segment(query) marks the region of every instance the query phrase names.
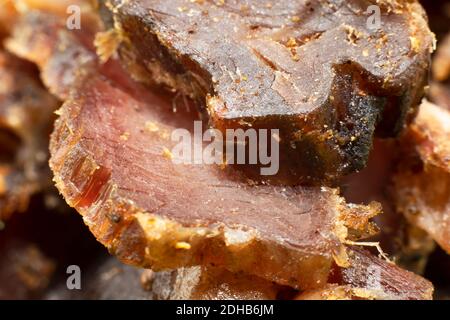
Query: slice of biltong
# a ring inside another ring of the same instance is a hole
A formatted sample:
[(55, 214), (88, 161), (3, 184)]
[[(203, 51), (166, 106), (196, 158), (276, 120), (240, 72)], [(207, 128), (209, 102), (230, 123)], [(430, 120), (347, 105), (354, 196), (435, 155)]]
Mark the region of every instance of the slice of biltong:
[[(77, 77), (66, 82), (51, 81), (52, 77), (43, 77), (54, 92), (71, 92), (61, 110), (51, 142), (51, 165), (57, 186), (67, 202), (81, 213), (97, 239), (124, 262), (157, 270), (199, 265), (217, 265), (234, 272), (242, 272), (296, 288), (318, 287), (326, 283), (333, 261), (346, 264), (344, 241), (373, 233), (374, 228), (368, 220), (379, 212), (379, 205), (359, 206), (346, 204), (335, 190), (326, 188), (280, 187), (251, 184), (235, 170), (211, 165), (175, 164), (171, 134), (174, 130), (182, 128), (190, 135), (193, 123), (192, 114), (172, 113), (171, 97), (156, 94), (130, 80), (114, 59), (103, 65), (96, 63), (95, 54), (84, 47), (77, 34), (60, 28), (50, 37), (48, 32), (41, 36), (36, 30), (49, 30), (38, 25), (48, 23), (51, 19), (32, 13), (32, 19), (25, 18), (32, 32), (26, 32), (26, 25), (21, 25), (22, 32), (12, 42), (16, 45), (9, 47), (38, 63), (44, 74), (58, 75), (69, 70), (76, 70)], [(33, 48), (42, 48), (44, 44), (48, 54), (37, 59)], [(80, 52), (76, 57), (84, 59), (73, 59), (72, 50)]]

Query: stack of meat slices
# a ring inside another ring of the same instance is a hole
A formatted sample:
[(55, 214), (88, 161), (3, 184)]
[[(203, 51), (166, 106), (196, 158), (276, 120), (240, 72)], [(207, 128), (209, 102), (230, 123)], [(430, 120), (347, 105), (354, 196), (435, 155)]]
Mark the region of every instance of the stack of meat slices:
[[(415, 118), (424, 91), (433, 41), (423, 9), (416, 1), (380, 3), (385, 21), (378, 30), (367, 29), (366, 1), (295, 1), (274, 2), (271, 7), (254, 0), (221, 2), (165, 0), (100, 1), (94, 5), (82, 0), (55, 2), (23, 0), (17, 8), (11, 30), (5, 27), (5, 58), (18, 60), (22, 66), (10, 71), (16, 77), (35, 65), (47, 90), (62, 102), (50, 141), (50, 165), (57, 188), (69, 205), (77, 210), (97, 240), (122, 262), (144, 269), (140, 280), (147, 293), (142, 293), (130, 279), (139, 281), (136, 269), (126, 268), (111, 258), (99, 261), (93, 272), (109, 276), (92, 277), (86, 298), (129, 298), (183, 299), (432, 299), (433, 285), (420, 276), (396, 266), (372, 238), (381, 229), (381, 241), (394, 257), (408, 245), (391, 250), (400, 235), (390, 222), (421, 228), (446, 249), (450, 231), (445, 224), (450, 194), (447, 181), (431, 178), (448, 174), (448, 112), (425, 102)], [(280, 172), (273, 176), (259, 176), (261, 164), (240, 166), (178, 163), (171, 135), (177, 128), (193, 134), (195, 120), (224, 132), (228, 129), (280, 129)], [(391, 197), (385, 197), (385, 189), (369, 179), (365, 195), (358, 194), (357, 186), (364, 172), (393, 182)], [(80, 29), (68, 27), (65, 10), (70, 3), (81, 7)], [(398, 144), (403, 148), (390, 148), (389, 170), (369, 164), (369, 156), (387, 158), (384, 144)], [(49, 100), (40, 103), (41, 110), (54, 110), (57, 101), (45, 91), (35, 95)], [(44, 298), (70, 298), (62, 287), (53, 287)], [(380, 219), (377, 227), (372, 219), (385, 209), (388, 218)], [(414, 160), (421, 160), (423, 170), (418, 172)], [(38, 127), (33, 139), (46, 131)], [(0, 147), (10, 148), (10, 137)], [(17, 88), (23, 96), (30, 88)], [(16, 97), (10, 87), (4, 91)], [(427, 194), (434, 187), (439, 193)], [(50, 117), (42, 123), (52, 124)], [(17, 144), (24, 143), (19, 135)], [(419, 214), (410, 211), (419, 208)]]

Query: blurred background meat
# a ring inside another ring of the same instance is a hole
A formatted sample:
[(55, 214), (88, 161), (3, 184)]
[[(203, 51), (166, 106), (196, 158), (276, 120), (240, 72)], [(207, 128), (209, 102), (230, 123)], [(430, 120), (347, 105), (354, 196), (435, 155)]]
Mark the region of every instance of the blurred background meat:
[(59, 105), (58, 101), (44, 88), (39, 79), (39, 75), (34, 65), (19, 59), (4, 51), (0, 53), (0, 220), (6, 220), (12, 213), (27, 210), (29, 199), (34, 193), (53, 190), (50, 172), (48, 168), (48, 137), (53, 127), (53, 122), (56, 117), (53, 113)]

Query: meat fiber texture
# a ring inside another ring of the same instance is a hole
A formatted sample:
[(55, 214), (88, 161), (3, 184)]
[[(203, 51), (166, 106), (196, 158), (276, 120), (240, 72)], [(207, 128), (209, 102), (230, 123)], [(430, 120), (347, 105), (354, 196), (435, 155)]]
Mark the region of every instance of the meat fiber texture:
[[(280, 170), (276, 176), (263, 178), (273, 182), (294, 183), (333, 183), (343, 176), (362, 169), (366, 165), (374, 136), (391, 137), (399, 133), (415, 113), (423, 95), (428, 73), (433, 40), (424, 11), (416, 1), (307, 1), (303, 0), (270, 2), (252, 1), (220, 1), (144, 0), (126, 1), (107, 0), (101, 1), (110, 11), (102, 10), (105, 22), (114, 28), (105, 33), (107, 46), (101, 53), (111, 53), (111, 43), (119, 47), (119, 53), (136, 79), (152, 85), (163, 85), (195, 100), (201, 112), (208, 114), (212, 126), (224, 131), (229, 128), (275, 128), (280, 130)], [(372, 30), (368, 25), (371, 16), (365, 13), (369, 6), (375, 4), (381, 8), (381, 27)], [(250, 178), (259, 179), (258, 171), (244, 168)]]
[[(130, 80), (114, 59), (103, 65), (99, 65), (96, 57), (89, 48), (86, 34), (66, 32), (56, 18), (40, 13), (31, 13), (24, 17), (18, 32), (7, 42), (8, 48), (39, 65), (45, 83), (66, 102), (58, 113), (61, 115), (52, 138), (52, 166), (57, 186), (69, 204), (78, 210), (96, 237), (124, 262), (143, 267), (152, 267), (157, 270), (196, 265), (214, 265), (231, 271), (234, 276), (240, 273), (295, 288), (312, 289), (323, 287), (336, 268), (351, 267), (352, 251), (346, 250), (344, 244), (373, 233), (374, 227), (368, 220), (380, 211), (376, 204), (367, 207), (346, 204), (336, 191), (328, 188), (285, 188), (250, 184), (237, 172), (212, 166), (174, 165), (171, 161), (169, 132), (174, 128), (187, 127), (192, 123), (192, 114), (172, 113), (171, 100), (163, 95), (156, 95)], [(432, 285), (419, 277), (401, 270), (404, 280), (403, 297), (431, 298)], [(398, 270), (392, 265), (387, 263), (386, 270)], [(408, 296), (411, 286), (418, 289)]]
[[(378, 206), (364, 207), (348, 205), (333, 190), (325, 188), (291, 188), (251, 185), (237, 173), (214, 166), (175, 165), (165, 151), (171, 148), (170, 131), (191, 124), (187, 115), (172, 114), (170, 101), (133, 83), (114, 61), (97, 69), (94, 55), (80, 44), (74, 34), (60, 31), (49, 48), (56, 48), (48, 57), (40, 57), (42, 75), (59, 75), (62, 68), (70, 75), (70, 64), (81, 60), (84, 65), (75, 65), (82, 81), (67, 82), (74, 89), (61, 110), (51, 144), (52, 156), (51, 164), (57, 186), (69, 204), (78, 209), (97, 238), (124, 261), (132, 264), (160, 269), (202, 264), (217, 264), (235, 272), (242, 271), (295, 287), (317, 286), (326, 281), (334, 255), (341, 254), (348, 227), (364, 234), (370, 227), (367, 220), (378, 212)], [(25, 26), (21, 25), (20, 38), (11, 40), (9, 44), (23, 55), (26, 48), (40, 48), (39, 44), (28, 39), (21, 48), (19, 40), (24, 41)], [(36, 31), (50, 29), (31, 24), (35, 40), (47, 43), (52, 37), (38, 36)], [(64, 81), (52, 82), (51, 77), (44, 77), (45, 83), (59, 85), (53, 92), (64, 92)], [(32, 13), (28, 22), (53, 23), (49, 17), (38, 18)], [(76, 48), (78, 60), (73, 59), (71, 45)], [(35, 57), (32, 50), (29, 57)]]

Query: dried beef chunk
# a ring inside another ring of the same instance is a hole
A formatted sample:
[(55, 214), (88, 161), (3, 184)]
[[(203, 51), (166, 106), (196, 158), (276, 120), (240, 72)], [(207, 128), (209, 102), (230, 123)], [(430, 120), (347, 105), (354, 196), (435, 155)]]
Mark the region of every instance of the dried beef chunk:
[(350, 262), (351, 266), (347, 268), (336, 267), (329, 280), (330, 283), (322, 288), (303, 292), (295, 299), (302, 300), (432, 300), (434, 289), (432, 284), (428, 281), (413, 273), (406, 271), (391, 263), (376, 257), (367, 251), (359, 249), (355, 249), (349, 252)]
[(391, 263), (376, 257), (367, 251), (359, 249), (352, 249), (349, 253), (350, 268), (345, 268), (337, 267), (330, 278), (330, 282), (352, 289), (352, 293), (358, 298), (384, 300), (432, 300), (434, 289), (432, 284), (425, 279), (413, 273), (404, 270)]
[(325, 281), (329, 265), (340, 248), (342, 239), (338, 225), (342, 224), (345, 239), (347, 234), (345, 224), (357, 221), (358, 227), (365, 231), (367, 219), (377, 212), (377, 208), (347, 206), (334, 191), (324, 188), (287, 188), (251, 185), (237, 175), (212, 166), (179, 165), (172, 163), (170, 151), (174, 144), (169, 137), (171, 132), (182, 125), (173, 114), (163, 112), (169, 101), (141, 92), (139, 99), (147, 98), (145, 103), (134, 98), (103, 77), (91, 75), (78, 88), (62, 108), (51, 143), (51, 164), (57, 186), (68, 202), (80, 212), (96, 237), (125, 262), (155, 269), (175, 268), (186, 265), (213, 264), (225, 267), (235, 272), (242, 271), (295, 287), (314, 286)]
[[(68, 95), (68, 90), (74, 81), (79, 71), (76, 69), (81, 65), (96, 65), (95, 58), (88, 49), (93, 49), (93, 34), (99, 30), (99, 23), (95, 16), (89, 11), (85, 12), (83, 16), (82, 24), (80, 29), (68, 30), (66, 25), (66, 21), (59, 16), (48, 12), (31, 10), (21, 14), (12, 31), (11, 36), (5, 40), (5, 47), (16, 55), (37, 65), (42, 67), (40, 71), (42, 80), (50, 92), (62, 100), (66, 99)], [(70, 39), (66, 34), (70, 34), (77, 37), (77, 41), (80, 42), (79, 46), (69, 45)], [(60, 52), (60, 54), (52, 58), (52, 52)], [(64, 28), (67, 32), (58, 32)], [(55, 47), (59, 44), (61, 47)]]
[[(345, 175), (362, 169), (366, 164), (375, 132), (382, 137), (395, 136), (413, 115), (423, 95), (433, 38), (429, 30), (424, 12), (416, 1), (306, 1), (302, 0), (270, 2), (229, 0), (225, 1), (143, 0), (124, 1), (104, 0), (113, 16), (116, 36), (123, 40), (119, 51), (128, 68), (137, 79), (153, 84), (161, 84), (192, 98), (208, 113), (213, 126), (224, 131), (228, 128), (275, 128), (280, 130), (280, 170), (277, 177), (264, 177), (273, 182), (332, 182)], [(380, 30), (368, 30), (369, 15), (364, 13), (371, 4), (379, 4), (382, 13)], [(105, 20), (110, 21), (112, 16), (106, 15)]]
[(403, 160), (394, 179), (393, 189), (397, 210), (405, 215), (410, 222), (428, 232), (445, 251), (450, 252), (450, 226), (449, 222), (450, 208), (450, 112), (426, 101), (421, 105), (418, 117), (408, 130), (407, 134), (403, 138), (404, 152)]
[[(80, 212), (97, 239), (124, 262), (157, 270), (174, 269), (185, 266), (214, 264), (235, 272), (242, 272), (297, 288), (317, 287), (325, 283), (334, 258), (345, 264), (344, 241), (373, 233), (374, 228), (368, 220), (379, 212), (378, 205), (358, 206), (346, 204), (336, 191), (328, 188), (278, 187), (251, 184), (233, 169), (207, 165), (191, 165), (175, 164), (170, 151), (175, 144), (170, 138), (171, 131), (181, 128), (192, 129), (192, 114), (172, 113), (170, 97), (156, 94), (130, 80), (115, 59), (101, 66), (91, 59), (96, 55), (85, 48), (76, 33), (67, 32), (64, 28), (55, 33), (56, 37), (41, 36), (38, 32), (20, 34), (15, 49), (25, 57), (35, 57), (36, 52), (26, 50), (43, 47), (38, 42), (51, 43), (48, 55), (37, 61), (42, 71), (56, 74), (77, 62), (78, 80), (66, 82), (46, 81), (53, 91), (60, 90), (71, 93), (61, 110), (51, 141), (52, 158), (50, 162), (58, 188), (68, 203)], [(33, 23), (45, 24), (51, 19), (27, 19), (32, 30), (47, 30)], [(72, 46), (81, 50), (85, 59), (73, 60)], [(31, 35), (30, 41), (25, 41), (24, 34)]]
[(54, 119), (53, 111), (59, 106), (55, 98), (49, 94), (39, 81), (37, 72), (34, 66), (7, 53), (0, 51), (0, 220), (6, 220), (13, 212), (26, 210), (30, 196), (51, 186), (51, 175), (48, 165), (48, 142)]

